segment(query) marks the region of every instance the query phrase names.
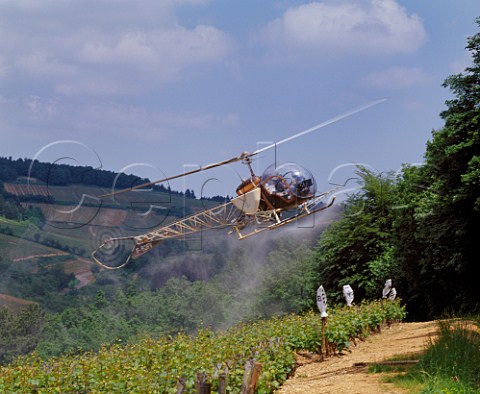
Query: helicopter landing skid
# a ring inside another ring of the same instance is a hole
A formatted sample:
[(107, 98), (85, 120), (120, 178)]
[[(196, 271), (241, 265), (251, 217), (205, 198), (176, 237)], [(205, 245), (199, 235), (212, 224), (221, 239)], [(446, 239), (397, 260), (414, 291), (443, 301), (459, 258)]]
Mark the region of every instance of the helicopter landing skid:
[(305, 206), (302, 213), (293, 216), (282, 220), (281, 221), (275, 211), (275, 222), (269, 225), (265, 225), (259, 228), (258, 227), (246, 234), (242, 234), (239, 226), (235, 226), (234, 229), (237, 235), (239, 240), (242, 240), (268, 230), (272, 230), (283, 226), (290, 223), (304, 218), (326, 209), (332, 206), (334, 202), (336, 197), (334, 195), (331, 200), (328, 204), (312, 210), (310, 210)]

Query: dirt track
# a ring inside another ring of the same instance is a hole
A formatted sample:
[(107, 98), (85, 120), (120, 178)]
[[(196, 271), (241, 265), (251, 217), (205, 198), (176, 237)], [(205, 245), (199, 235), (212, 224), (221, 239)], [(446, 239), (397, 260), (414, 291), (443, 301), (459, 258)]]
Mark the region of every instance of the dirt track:
[(381, 376), (367, 372), (367, 367), (355, 367), (354, 363), (383, 361), (399, 355), (409, 355), (422, 352), (425, 348), (428, 339), (434, 335), (437, 327), (435, 322), (426, 322), (424, 323), (398, 323), (383, 329), (382, 333), (370, 336), (364, 341), (357, 340), (357, 346), (351, 346), (351, 352), (345, 352), (341, 355), (333, 356), (321, 362), (318, 356), (310, 358), (300, 356), (298, 362), (304, 364), (296, 370), (295, 376), (289, 379), (277, 393), (282, 394), (363, 394), (398, 394), (406, 392), (390, 384), (381, 382)]

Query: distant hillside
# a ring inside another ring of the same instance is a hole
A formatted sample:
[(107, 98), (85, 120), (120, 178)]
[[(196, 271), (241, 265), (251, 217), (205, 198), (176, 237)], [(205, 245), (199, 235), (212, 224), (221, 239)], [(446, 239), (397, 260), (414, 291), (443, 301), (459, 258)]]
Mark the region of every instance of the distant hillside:
[[(85, 167), (36, 162), (29, 159), (0, 158), (0, 292), (9, 296), (41, 302), (43, 306), (55, 310), (62, 310), (64, 302), (70, 303), (67, 298), (56, 298), (96, 282), (95, 274), (100, 270), (90, 258), (90, 253), (108, 237), (139, 235), (184, 216), (216, 205), (225, 199), (219, 196), (212, 199), (196, 199), (193, 191), (179, 192), (170, 190), (160, 185), (144, 191), (128, 192), (114, 197), (100, 197), (110, 192), (113, 183), (121, 190), (150, 180), (133, 175), (122, 174)], [(182, 242), (172, 240), (159, 249), (160, 256), (165, 256), (174, 251), (183, 251)], [(121, 261), (133, 245), (125, 244), (116, 249), (111, 258)], [(55, 272), (61, 266), (61, 275), (53, 281), (47, 278), (48, 271)], [(143, 264), (158, 259), (158, 253), (142, 258)], [(99, 282), (100, 289), (106, 283)], [(46, 286), (42, 290), (41, 283)]]
[[(112, 171), (94, 168), (90, 166), (77, 166), (62, 164), (43, 162), (26, 158), (24, 159), (19, 158), (17, 159), (0, 157), (0, 181), (7, 183), (13, 183), (26, 186), (19, 186), (13, 190), (13, 194), (20, 195), (32, 195), (49, 196), (48, 188), (52, 186), (82, 185), (91, 186), (96, 186), (111, 191), (112, 187), (116, 189), (127, 189), (151, 181), (147, 178), (142, 178), (133, 174), (117, 173)], [(166, 192), (174, 194), (183, 195), (188, 198), (195, 198), (195, 193), (191, 190), (187, 189), (185, 193), (171, 190), (162, 185), (153, 185), (154, 191)], [(225, 199), (221, 195), (211, 198), (215, 201), (222, 201)], [(10, 193), (11, 191), (5, 190)]]
[(44, 162), (34, 161), (30, 159), (17, 159), (0, 157), (0, 180), (7, 182), (17, 181), (21, 177), (33, 178), (42, 182), (47, 185), (58, 185), (63, 186), (73, 184), (91, 185), (109, 188), (115, 184), (122, 188), (127, 188), (139, 183), (147, 182), (148, 180), (134, 175), (118, 174), (112, 171), (97, 169), (87, 166), (75, 166), (64, 164), (56, 164)]
[[(193, 191), (187, 189), (185, 193), (170, 190), (161, 185), (156, 185), (149, 189), (128, 192), (112, 197), (101, 197), (112, 191), (112, 184), (121, 190), (150, 181), (148, 179), (129, 174), (122, 174), (90, 167), (38, 162), (30, 159), (16, 159), (0, 157), (0, 217), (13, 221), (3, 227), (0, 220), (0, 233), (7, 235), (26, 238), (33, 242), (85, 257), (106, 237), (133, 235), (140, 234), (189, 214), (212, 207), (226, 199), (220, 196), (210, 199), (196, 199)], [(33, 227), (19, 225), (27, 220)]]

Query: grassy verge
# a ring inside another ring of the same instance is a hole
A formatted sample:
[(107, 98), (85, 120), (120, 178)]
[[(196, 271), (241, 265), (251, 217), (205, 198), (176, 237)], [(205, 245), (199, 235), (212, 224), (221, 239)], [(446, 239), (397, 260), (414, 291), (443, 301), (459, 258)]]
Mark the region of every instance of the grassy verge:
[(418, 364), (410, 366), (385, 366), (375, 365), (370, 368), (370, 372), (383, 373), (389, 373), (385, 378), (385, 380), (405, 389), (411, 393), (434, 394), (480, 394), (480, 348), (479, 317), (475, 320), (445, 320), (439, 322), (439, 334), (437, 338), (431, 340), (425, 352), (421, 357)]

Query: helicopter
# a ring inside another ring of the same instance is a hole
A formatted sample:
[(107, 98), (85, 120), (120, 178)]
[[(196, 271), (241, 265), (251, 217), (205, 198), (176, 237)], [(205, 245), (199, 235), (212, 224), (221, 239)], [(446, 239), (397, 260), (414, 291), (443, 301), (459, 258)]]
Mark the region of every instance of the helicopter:
[[(381, 98), (358, 107), (277, 142), (251, 152), (244, 152), (235, 157), (152, 182), (148, 182), (101, 196), (106, 197), (138, 189), (142, 189), (153, 185), (239, 162), (248, 167), (249, 175), (236, 189), (236, 196), (223, 204), (182, 218), (140, 235), (119, 237), (110, 237), (104, 240), (91, 254), (92, 259), (101, 267), (111, 270), (123, 268), (131, 261), (140, 257), (168, 239), (184, 237), (207, 229), (222, 228), (230, 228), (229, 234), (235, 233), (240, 241), (267, 230), (273, 230), (326, 209), (334, 204), (336, 192), (339, 186), (325, 192), (318, 193), (315, 179), (310, 171), (301, 165), (293, 162), (274, 163), (265, 169), (260, 176), (255, 174), (252, 167), (252, 158), (265, 151), (320, 129), (383, 102), (387, 98)], [(102, 262), (99, 254), (115, 248), (116, 243), (133, 240), (133, 246), (126, 260), (119, 265), (113, 266)]]

